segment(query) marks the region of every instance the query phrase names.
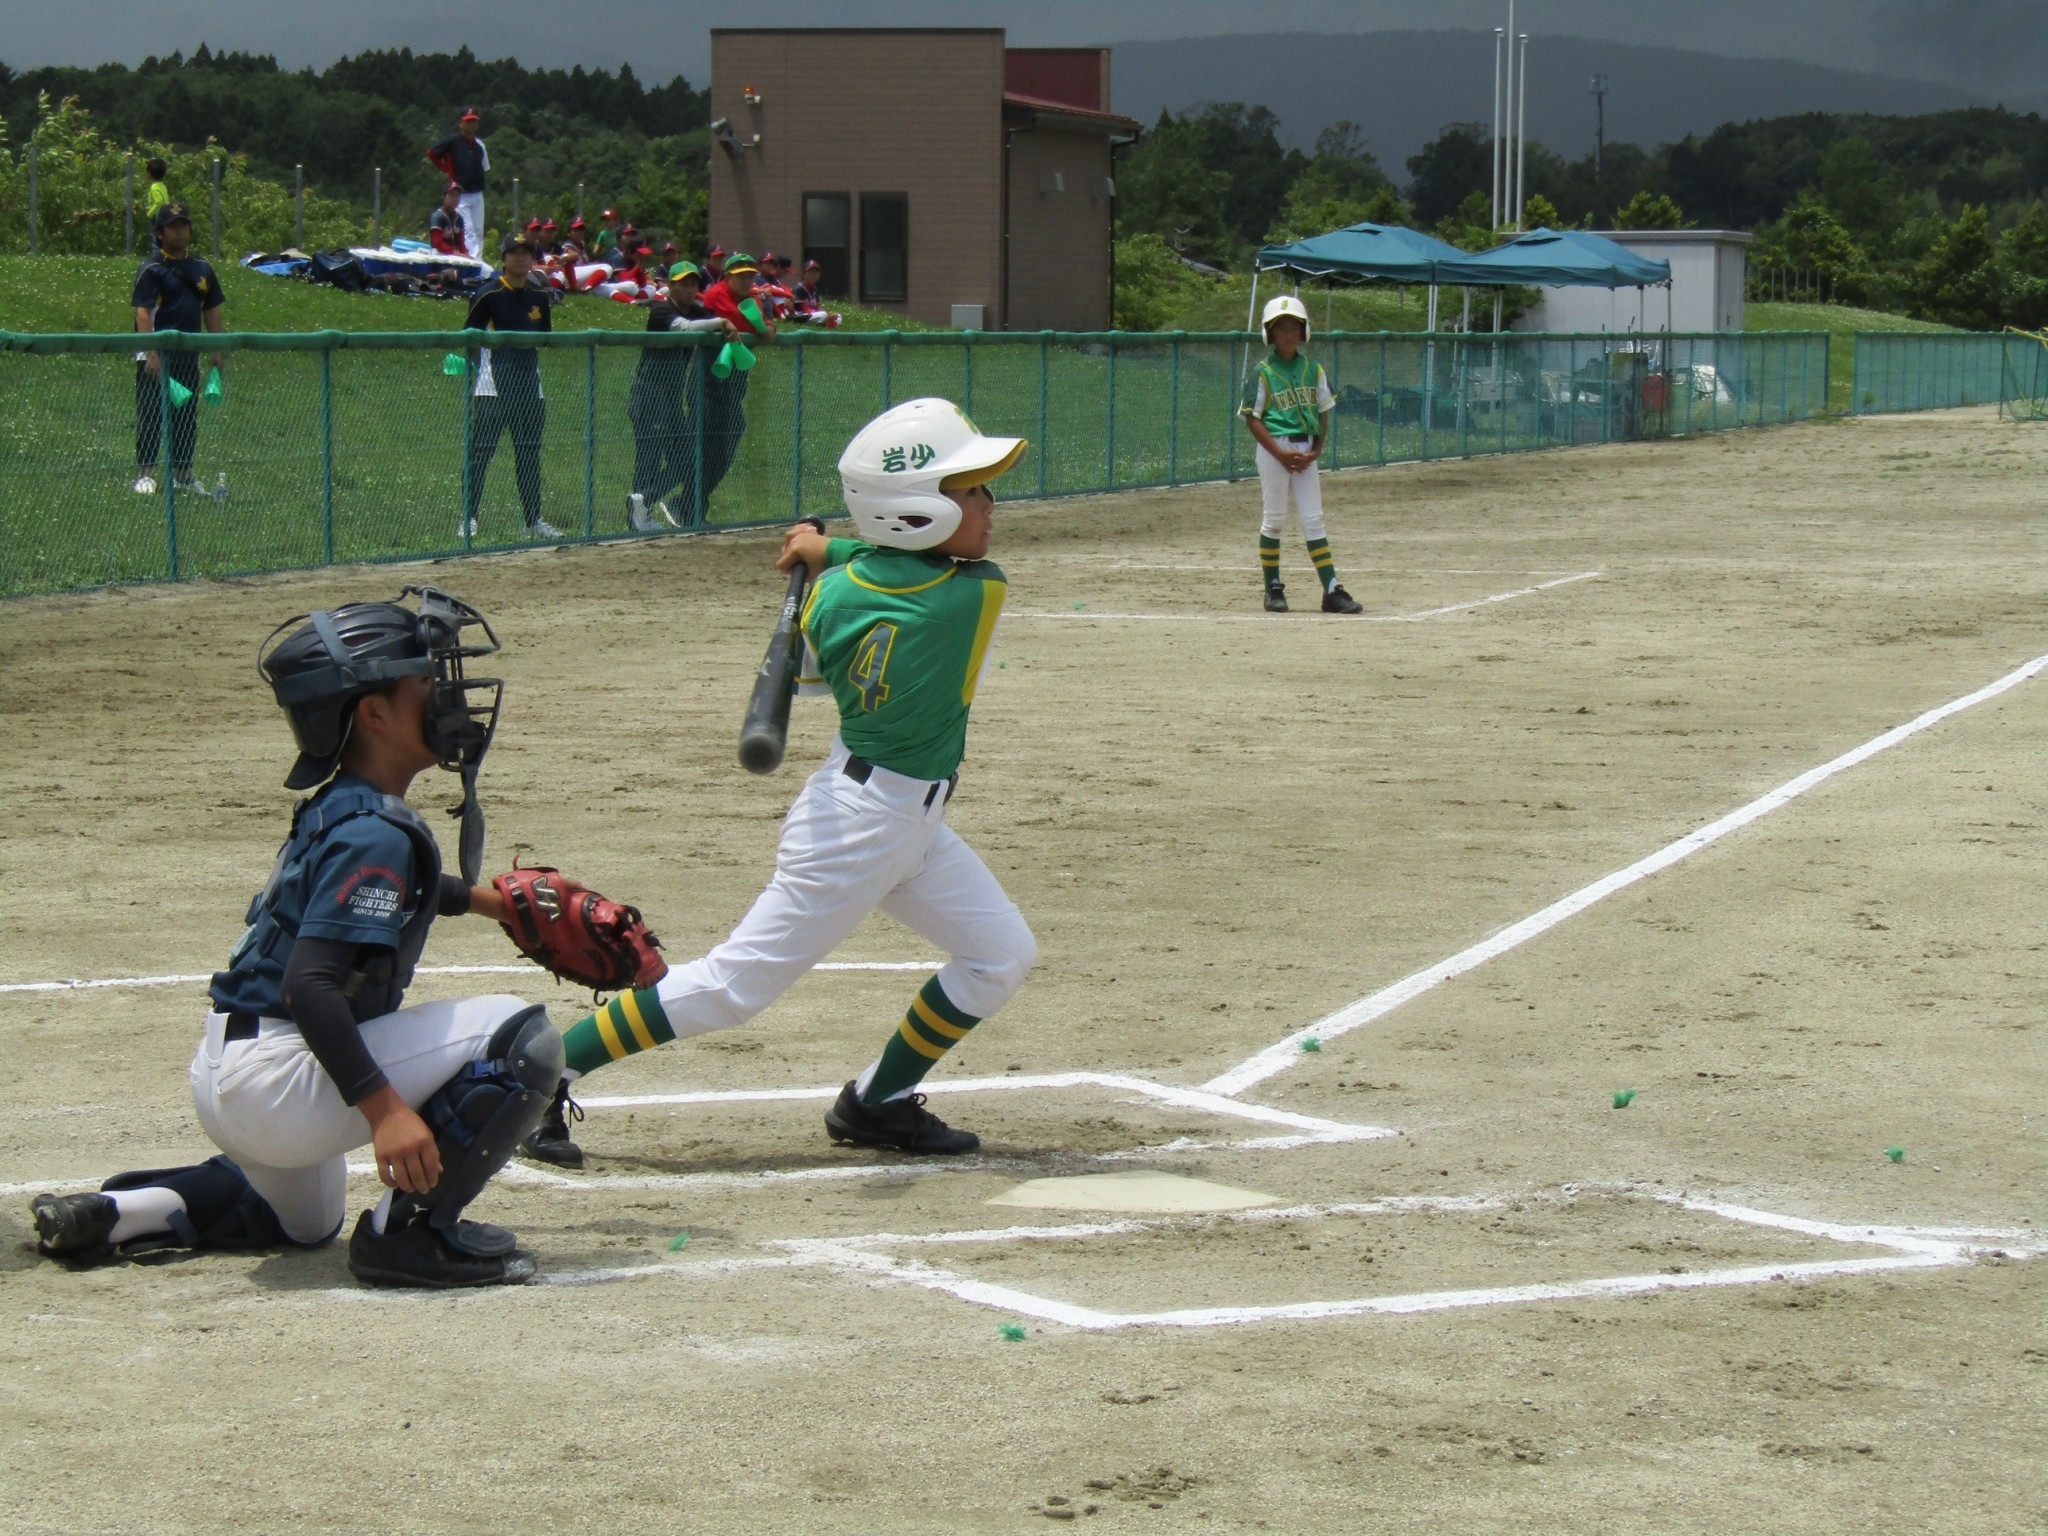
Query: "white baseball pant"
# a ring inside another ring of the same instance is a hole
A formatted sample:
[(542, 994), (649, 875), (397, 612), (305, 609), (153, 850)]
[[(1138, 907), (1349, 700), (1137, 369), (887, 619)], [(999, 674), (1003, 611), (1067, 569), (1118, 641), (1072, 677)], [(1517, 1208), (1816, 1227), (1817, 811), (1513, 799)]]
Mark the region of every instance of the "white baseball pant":
[[(1260, 443), (1254, 452), (1263, 500), (1261, 534), (1267, 537), (1278, 537), (1284, 532), (1290, 493), (1303, 538), (1311, 541), (1326, 538), (1318, 464), (1310, 464), (1306, 469), (1292, 473)], [(1313, 448), (1313, 439), (1302, 437), (1274, 439), (1284, 448), (1305, 452)]]
[[(335, 1235), (345, 1216), (346, 1153), (371, 1142), (370, 1124), (359, 1110), (346, 1103), (291, 1021), (263, 1017), (255, 1039), (224, 1041), (226, 1015), (212, 1012), (190, 1068), (190, 1083), (199, 1122), (213, 1142), (239, 1165), (254, 1189), (271, 1205), (286, 1235), (295, 1243), (318, 1244)], [(471, 1061), (482, 1060), (493, 1032), (527, 1004), (515, 997), (493, 995), (407, 1007), (361, 1024), (361, 1033), (370, 1053), (405, 1103), (416, 1110)]]
[(951, 956), (937, 977), (953, 1006), (980, 1019), (992, 1014), (1014, 995), (1036, 957), (1036, 942), (1022, 915), (977, 854), (944, 823), (948, 787), (876, 767), (865, 784), (846, 776), (847, 747), (837, 737), (824, 764), (809, 777), (784, 820), (774, 876), (729, 937), (700, 959), (673, 969), (656, 986), (664, 1014), (678, 1038), (742, 1024), (764, 1009), (837, 946), (870, 912), (878, 908), (914, 929)]
[(484, 193), (464, 191), (459, 196), (457, 211), (463, 223), (466, 254), (474, 258), (484, 259)]

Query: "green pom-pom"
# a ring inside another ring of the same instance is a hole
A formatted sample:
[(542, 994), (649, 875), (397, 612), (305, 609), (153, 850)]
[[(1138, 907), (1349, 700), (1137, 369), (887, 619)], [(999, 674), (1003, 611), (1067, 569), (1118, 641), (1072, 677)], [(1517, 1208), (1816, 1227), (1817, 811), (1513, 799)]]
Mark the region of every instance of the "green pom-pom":
[(218, 406), (224, 402), (224, 391), (220, 369), (216, 367), (210, 371), (203, 392), (203, 402), (209, 405)]
[(1321, 1041), (1316, 1037), (1311, 1036), (1302, 1040), (1300, 1048), (1304, 1053), (1319, 1053), (1321, 1049)]
[(690, 1234), (685, 1230), (669, 1241), (666, 1246), (668, 1251), (673, 1253), (682, 1250), (688, 1242)]
[(193, 399), (193, 392), (174, 377), (167, 380), (167, 390), (173, 409), (182, 409)]
[(1000, 1326), (1000, 1334), (1002, 1339), (1007, 1342), (1024, 1342), (1027, 1336), (1026, 1330), (1022, 1325), (1011, 1323), (1005, 1323)]
[(445, 356), (442, 365), (442, 370), (445, 376), (454, 377), (464, 377), (467, 372), (467, 362), (462, 353), (451, 352)]
[(1904, 1162), (1906, 1157), (1906, 1151), (1903, 1147), (1893, 1146), (1885, 1149), (1885, 1154), (1893, 1164), (1900, 1164)]
[(1612, 1098), (1612, 1104), (1615, 1109), (1623, 1109), (1629, 1107), (1637, 1092), (1634, 1088), (1614, 1091)]

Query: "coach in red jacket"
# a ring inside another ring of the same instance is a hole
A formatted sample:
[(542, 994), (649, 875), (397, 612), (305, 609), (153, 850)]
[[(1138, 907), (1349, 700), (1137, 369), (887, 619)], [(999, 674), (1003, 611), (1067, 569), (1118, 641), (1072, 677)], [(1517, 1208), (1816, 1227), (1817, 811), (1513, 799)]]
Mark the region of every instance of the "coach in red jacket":
[[(733, 366), (723, 379), (716, 377), (716, 369), (702, 369), (703, 495), (705, 504), (736, 459), (746, 424), (743, 405), (749, 374), (742, 368)], [(727, 321), (734, 328), (733, 345), (774, 336), (775, 324), (767, 318), (752, 293), (759, 266), (750, 255), (735, 253), (726, 259), (723, 278), (710, 284), (700, 301), (707, 314)]]

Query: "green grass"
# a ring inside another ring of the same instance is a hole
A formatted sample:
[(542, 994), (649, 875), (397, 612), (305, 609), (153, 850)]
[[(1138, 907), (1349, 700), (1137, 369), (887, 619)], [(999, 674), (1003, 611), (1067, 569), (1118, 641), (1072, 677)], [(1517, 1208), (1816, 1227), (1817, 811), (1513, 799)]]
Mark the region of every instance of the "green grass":
[(1752, 302), (1745, 305), (1745, 326), (1749, 331), (1799, 330), (1823, 330), (1829, 332), (1829, 410), (1833, 413), (1848, 413), (1852, 404), (1854, 360), (1854, 337), (1857, 332), (1941, 332), (1952, 328), (1891, 313), (1830, 304), (1777, 303)]

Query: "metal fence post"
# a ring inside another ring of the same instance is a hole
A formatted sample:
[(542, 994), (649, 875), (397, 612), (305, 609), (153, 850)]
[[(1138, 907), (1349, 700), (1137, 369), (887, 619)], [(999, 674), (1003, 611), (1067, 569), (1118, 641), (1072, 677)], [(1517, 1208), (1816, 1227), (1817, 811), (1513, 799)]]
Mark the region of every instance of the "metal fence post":
[(511, 228), (517, 230), (521, 228), (521, 178), (513, 177), (511, 185)]
[(169, 356), (160, 344), (155, 351), (159, 425), (159, 464), (164, 500), (168, 580), (175, 581), (181, 578), (177, 533), (175, 476), (173, 472)]
[(1420, 459), (1426, 463), (1429, 458), (1429, 433), (1433, 411), (1434, 341), (1426, 338), (1422, 344), (1422, 394), (1419, 420), (1420, 434)]
[[(1333, 469), (1342, 467), (1341, 452), (1338, 444), (1340, 413), (1332, 406), (1327, 438), (1323, 446)], [(1341, 372), (1344, 349), (1342, 341), (1333, 337), (1330, 343), (1331, 368), (1329, 382), (1333, 398), (1341, 387)], [(1326, 312), (1330, 301), (1329, 296), (1333, 291), (1332, 285), (1326, 284)]]
[(1168, 451), (1168, 484), (1178, 484), (1177, 459), (1177, 438), (1181, 352), (1181, 332), (1176, 330), (1171, 346), (1168, 425), (1169, 436)]
[(322, 485), (322, 564), (332, 564), (334, 559), (334, 504), (332, 392), (331, 367), (332, 347), (322, 347), (320, 358)]
[(576, 217), (580, 219), (584, 217), (584, 183), (577, 183)]
[(295, 164), (294, 206), (294, 233), (293, 244), (295, 249), (304, 249), (304, 183), (303, 164)]
[(893, 403), (893, 339), (897, 333), (893, 330), (884, 331), (882, 366), (882, 405), (885, 412)]
[(27, 235), (29, 255), (39, 255), (39, 179), (38, 170), (39, 146), (32, 143), (28, 147)]
[(594, 536), (594, 440), (595, 418), (595, 360), (597, 349), (594, 341), (586, 348), (586, 405), (584, 429), (585, 446), (584, 487), (584, 533), (586, 538)]
[(704, 462), (706, 427), (706, 396), (705, 375), (715, 355), (707, 345), (699, 344), (692, 347), (691, 380), (692, 464), (692, 506), (690, 516), (692, 526), (702, 527), (707, 521), (708, 498), (704, 485)]
[(134, 155), (132, 150), (125, 153), (124, 240), (124, 255), (132, 257), (134, 248)]
[(463, 374), (463, 406), (462, 459), (463, 513), (461, 527), (462, 548), (467, 553), (473, 546), (476, 518), (470, 508), (481, 509), (481, 487), (475, 484), (473, 445), (474, 431), (474, 398), (473, 365), (468, 362), (469, 352), (465, 347), (465, 366)]
[(1232, 481), (1236, 480), (1235, 465), (1236, 432), (1239, 426), (1237, 400), (1231, 397), (1231, 387), (1228, 376), (1229, 362), (1229, 347), (1226, 343), (1223, 359), (1225, 378), (1226, 432), (1225, 443), (1225, 480)]
[(1376, 433), (1375, 462), (1382, 465), (1386, 462), (1385, 439), (1386, 374), (1387, 360), (1387, 336), (1383, 330), (1379, 339), (1378, 350), (1378, 383), (1376, 391)]
[(381, 166), (373, 168), (373, 234), (372, 245), (382, 247), (381, 229)]
[(791, 517), (793, 521), (802, 515), (803, 429), (803, 406), (805, 349), (800, 336), (793, 340), (792, 403), (792, 488)]
[(222, 223), (221, 194), (222, 162), (216, 155), (211, 162), (211, 191), (212, 259), (217, 262), (222, 259)]
[(1107, 342), (1106, 391), (1105, 482), (1105, 489), (1113, 489), (1115, 482), (1115, 435), (1116, 417), (1115, 404), (1116, 382), (1116, 340), (1113, 333)]
[(972, 344), (974, 334), (971, 330), (962, 332), (961, 339), (963, 358), (963, 396), (961, 407), (968, 415), (972, 416), (973, 380)]
[(1578, 338), (1574, 335), (1568, 339), (1567, 398), (1567, 444), (1573, 446), (1577, 445), (1576, 417), (1578, 390), (1576, 375), (1576, 363)]
[(1039, 352), (1038, 411), (1038, 441), (1040, 450), (1037, 456), (1038, 496), (1042, 500), (1047, 494), (1049, 449), (1048, 438), (1048, 406), (1049, 334), (1041, 330)]

